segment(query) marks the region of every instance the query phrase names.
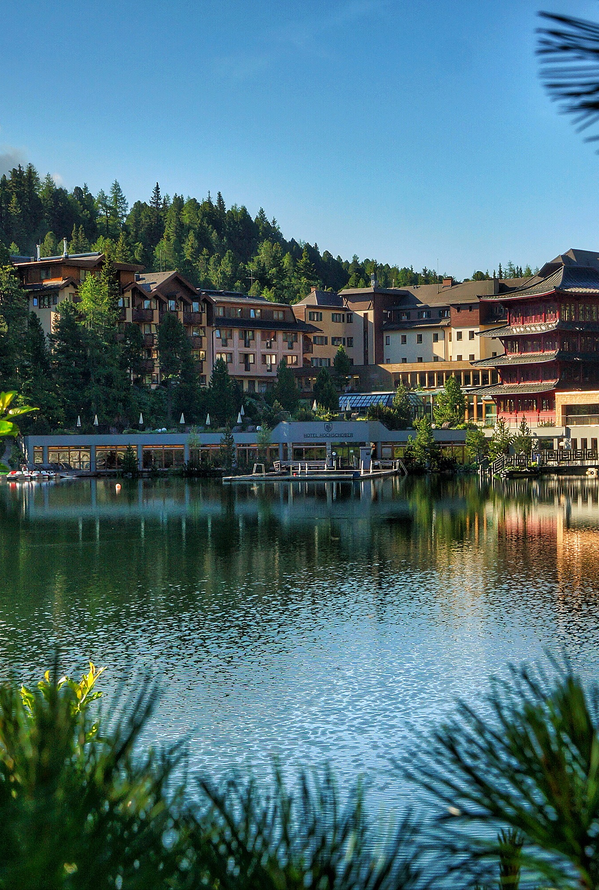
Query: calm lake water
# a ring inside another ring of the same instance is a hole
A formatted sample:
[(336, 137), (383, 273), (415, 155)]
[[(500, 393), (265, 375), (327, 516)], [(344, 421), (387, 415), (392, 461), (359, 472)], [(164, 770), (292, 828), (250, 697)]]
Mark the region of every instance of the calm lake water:
[(84, 480), (52, 484), (0, 486), (0, 674), (36, 681), (52, 661), (53, 646), (61, 646), (63, 668), (79, 674), (89, 659), (108, 668), (103, 686), (109, 695), (122, 683), (131, 688), (145, 670), (162, 679), (163, 695), (148, 733), (162, 742), (188, 736), (193, 768), (221, 776), (234, 767), (266, 776), (274, 755), (289, 769), (332, 762), (344, 787), (360, 773), (367, 778), (372, 809), (397, 816), (409, 795), (392, 760), (409, 761), (417, 731), (432, 726), (451, 710), (456, 696), (479, 703), (491, 674), (504, 672), (508, 663), (542, 659), (544, 650), (565, 652), (588, 680), (596, 677), (599, 658), (599, 481), (557, 479), (481, 487), (475, 478), (446, 482), (392, 479), (359, 485), (327, 483), (296, 486), (222, 486), (213, 482), (170, 480), (127, 482)]

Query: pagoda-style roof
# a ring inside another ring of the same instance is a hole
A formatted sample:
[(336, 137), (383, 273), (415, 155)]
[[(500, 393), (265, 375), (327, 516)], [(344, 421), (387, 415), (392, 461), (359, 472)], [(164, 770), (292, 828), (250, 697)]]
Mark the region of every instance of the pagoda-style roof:
[(568, 295), (595, 292), (599, 295), (599, 269), (587, 266), (569, 265), (563, 265), (547, 276), (542, 278), (535, 276), (529, 283), (504, 293), (493, 295), (481, 295), (480, 300), (489, 301), (509, 302), (542, 296), (548, 296), (557, 292)]
[(582, 362), (599, 363), (599, 353), (569, 352), (562, 349), (538, 353), (512, 354), (505, 354), (477, 361), (471, 363), (473, 367), (491, 368), (513, 366), (518, 366), (528, 364), (541, 364), (557, 360), (561, 360), (571, 362)]
[(479, 336), (491, 338), (502, 338), (510, 336), (524, 336), (541, 333), (545, 333), (557, 330), (561, 331), (584, 332), (599, 332), (599, 322), (574, 322), (557, 320), (552, 322), (505, 326), (486, 331), (479, 332)]
[(494, 397), (498, 396), (519, 395), (524, 395), (548, 392), (553, 391), (558, 385), (560, 380), (556, 380), (550, 381), (545, 381), (537, 383), (501, 384), (493, 385), (482, 388), (478, 391), (483, 395)]

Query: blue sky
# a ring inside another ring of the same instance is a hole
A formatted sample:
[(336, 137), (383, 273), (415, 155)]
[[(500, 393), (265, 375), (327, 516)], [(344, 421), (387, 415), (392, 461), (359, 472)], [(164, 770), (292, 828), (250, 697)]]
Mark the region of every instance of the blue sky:
[(106, 0), (101, 6), (84, 1), (11, 0), (6, 6), (1, 39), (0, 170), (16, 161), (33, 163), (41, 174), (52, 173), (69, 189), (86, 181), (94, 194), (117, 178), (130, 202), (148, 198), (157, 180), (163, 192), (199, 197), (221, 190), (227, 206), (244, 203), (253, 216), (262, 205), (270, 218), (276, 217), (285, 237), (306, 240), (343, 257), (360, 256), (400, 265), (429, 266), (461, 278), (509, 262), (538, 265), (571, 247), (599, 250), (599, 156), (549, 100), (539, 81), (535, 47), (539, 8), (599, 20), (597, 0), (508, 0), (494, 4), (473, 0), (307, 0), (300, 4), (282, 0), (172, 0), (168, 3)]

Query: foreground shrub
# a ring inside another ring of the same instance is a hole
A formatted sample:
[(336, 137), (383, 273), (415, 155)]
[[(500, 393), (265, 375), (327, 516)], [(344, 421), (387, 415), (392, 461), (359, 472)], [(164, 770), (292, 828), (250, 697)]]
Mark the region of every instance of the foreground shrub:
[(445, 866), (485, 884), (496, 874), (497, 857), (501, 864), (501, 888), (515, 888), (521, 875), (533, 887), (583, 888), (590, 890), (599, 887), (599, 689), (595, 686), (588, 694), (569, 666), (555, 666), (550, 678), (541, 669), (513, 668), (509, 680), (495, 680), (486, 701), (486, 713), (483, 717), (462, 701), (454, 718), (425, 740), (409, 775), (426, 788), (443, 807), (433, 843)]

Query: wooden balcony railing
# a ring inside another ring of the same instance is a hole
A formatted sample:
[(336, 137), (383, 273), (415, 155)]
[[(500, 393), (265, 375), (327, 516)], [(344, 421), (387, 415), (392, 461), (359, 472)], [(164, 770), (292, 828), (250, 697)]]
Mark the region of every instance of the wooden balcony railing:
[(154, 318), (154, 310), (150, 309), (135, 308), (132, 315), (133, 322), (152, 322)]

